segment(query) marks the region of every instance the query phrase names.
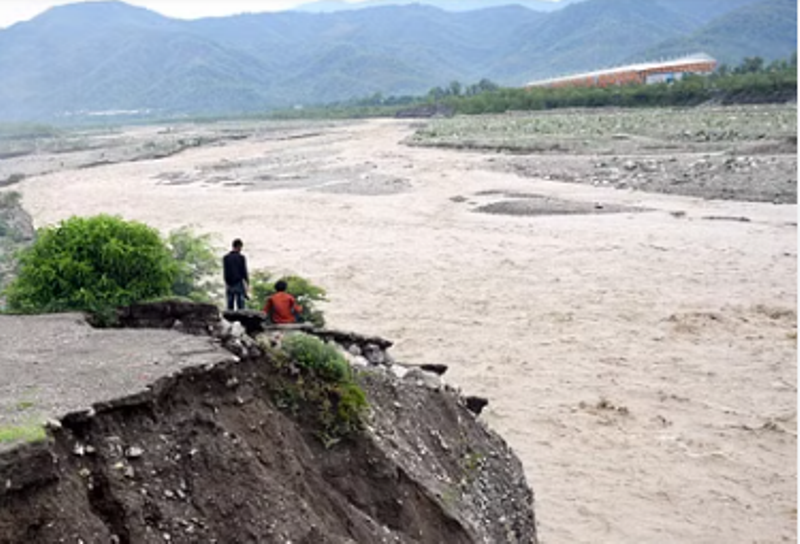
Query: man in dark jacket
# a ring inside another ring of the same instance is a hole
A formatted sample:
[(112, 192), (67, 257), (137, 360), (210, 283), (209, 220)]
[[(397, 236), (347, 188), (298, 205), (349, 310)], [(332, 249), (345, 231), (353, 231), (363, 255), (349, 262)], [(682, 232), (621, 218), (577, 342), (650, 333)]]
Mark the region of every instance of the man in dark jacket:
[(242, 241), (237, 238), (232, 242), (232, 250), (223, 257), (224, 280), (226, 285), (227, 307), (228, 310), (242, 310), (245, 306), (244, 302), (248, 289), (249, 278), (248, 273), (246, 259), (241, 252), (243, 245)]

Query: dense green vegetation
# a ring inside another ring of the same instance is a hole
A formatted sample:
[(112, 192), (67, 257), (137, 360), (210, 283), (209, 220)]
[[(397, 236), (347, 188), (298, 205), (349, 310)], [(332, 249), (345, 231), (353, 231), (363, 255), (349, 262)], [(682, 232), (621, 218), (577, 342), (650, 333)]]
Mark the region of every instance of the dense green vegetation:
[(195, 234), (189, 227), (184, 227), (171, 232), (167, 238), (167, 243), (177, 268), (171, 291), (172, 295), (200, 302), (211, 302), (222, 289), (222, 284), (219, 278), (220, 260), (212, 244), (211, 235), (206, 234), (202, 235)]
[(19, 275), (7, 288), (8, 308), (15, 312), (37, 313), (75, 310), (104, 315), (112, 308), (148, 299), (169, 295), (178, 273), (178, 268), (167, 246), (157, 231), (141, 223), (125, 221), (117, 217), (100, 215), (87, 218), (73, 217), (55, 226), (40, 230), (34, 243), (20, 255)]
[(271, 383), (277, 406), (297, 416), (309, 418), (316, 428), (315, 432), (326, 446), (330, 447), (342, 439), (351, 436), (362, 428), (368, 406), (365, 393), (357, 382), (349, 364), (337, 349), (315, 337), (303, 334), (291, 334), (283, 339), (280, 353), (272, 352), (279, 370), (283, 371), (280, 379)]
[[(317, 307), (317, 303), (326, 300), (326, 293), (324, 289), (311, 283), (307, 279), (294, 275), (281, 278), (288, 283), (287, 292), (295, 297), (298, 303), (302, 307), (301, 322), (309, 323), (322, 328), (325, 324), (324, 316), (321, 310)], [(250, 275), (250, 298), (247, 302), (247, 308), (254, 310), (261, 310), (264, 306), (267, 299), (275, 293), (275, 282), (280, 278), (275, 278), (272, 273), (266, 270), (255, 270)]]
[[(154, 299), (179, 298), (202, 302), (216, 302), (221, 298), (220, 258), (212, 243), (211, 234), (197, 234), (187, 227), (177, 229), (164, 238), (155, 230), (141, 223), (106, 215), (85, 218), (73, 217), (55, 226), (40, 230), (34, 242), (17, 254), (12, 242), (18, 242), (19, 233), (3, 221), (3, 210), (19, 203), (18, 193), (0, 193), (0, 258), (9, 262), (0, 271), (0, 280), (14, 268), (18, 269), (15, 277), (3, 291), (9, 311), (17, 313), (42, 313), (66, 311), (86, 311), (95, 316), (98, 324), (110, 324), (115, 307)], [(301, 320), (319, 327), (325, 326), (324, 316), (316, 303), (327, 300), (325, 290), (302, 277), (293, 275), (283, 278), (288, 284), (288, 292), (296, 297), (303, 309)], [(251, 274), (251, 298), (248, 302), (249, 308), (260, 310), (268, 297), (274, 294), (275, 279), (269, 271), (257, 270)]]
[(301, 334), (287, 336), (283, 341), (283, 348), (293, 361), (306, 370), (312, 371), (321, 378), (328, 381), (339, 382), (349, 380), (351, 376), (351, 371), (348, 363), (337, 349), (315, 337)]
[(469, 85), (455, 81), (444, 87), (434, 87), (424, 96), (385, 97), (380, 94), (312, 109), (275, 112), (269, 118), (353, 118), (394, 116), (399, 112), (434, 106), (451, 113), (466, 114), (502, 113), (509, 111), (523, 111), (589, 107), (688, 107), (710, 102), (722, 104), (781, 103), (797, 100), (797, 53), (789, 58), (768, 63), (760, 57), (747, 57), (737, 66), (720, 65), (715, 73), (709, 76), (689, 76), (680, 81), (660, 84), (615, 86), (604, 88), (503, 88), (488, 79)]
[(711, 101), (723, 104), (786, 102), (797, 98), (797, 58), (796, 53), (789, 61), (777, 61), (767, 65), (759, 58), (746, 58), (738, 68), (730, 69), (724, 65), (714, 74), (708, 77), (700, 76), (689, 76), (678, 82), (648, 85), (615, 86), (604, 88), (595, 87), (508, 89), (501, 89), (472, 96), (452, 95), (440, 99), (456, 112), (465, 114), (498, 113), (513, 110), (535, 110), (582, 107), (654, 107), (693, 106)]

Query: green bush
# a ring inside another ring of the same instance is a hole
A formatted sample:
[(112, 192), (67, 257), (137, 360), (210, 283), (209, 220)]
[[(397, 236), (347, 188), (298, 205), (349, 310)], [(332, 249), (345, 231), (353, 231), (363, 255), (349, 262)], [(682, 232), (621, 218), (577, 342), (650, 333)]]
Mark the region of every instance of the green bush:
[(336, 432), (341, 435), (346, 435), (361, 428), (364, 413), (368, 406), (365, 391), (357, 384), (353, 382), (338, 385), (334, 390), (338, 400), (336, 408), (336, 416), (334, 420)]
[(351, 377), (349, 364), (340, 352), (334, 347), (315, 337), (303, 334), (297, 334), (286, 337), (283, 342), (283, 347), (287, 354), (300, 366), (312, 371), (318, 376), (327, 381), (338, 382), (348, 381)]
[(216, 298), (221, 290), (221, 284), (219, 280), (220, 260), (212, 244), (210, 235), (197, 235), (188, 227), (183, 227), (171, 232), (167, 238), (167, 243), (176, 263), (177, 271), (172, 287), (172, 295), (198, 302), (210, 302)]
[(178, 268), (167, 246), (156, 230), (141, 223), (106, 215), (99, 215), (87, 218), (74, 217), (38, 232), (36, 241), (21, 253), (18, 276), (7, 289), (8, 306), (11, 311), (27, 313), (69, 311), (86, 311), (98, 315), (108, 313), (116, 307), (140, 301), (169, 295), (178, 273)]
[[(326, 301), (326, 291), (301, 277), (295, 275), (282, 278), (287, 282), (287, 292), (294, 296), (303, 310), (300, 317), (302, 322), (310, 323), (317, 327), (323, 327), (325, 323), (323, 312), (316, 307), (316, 303), (320, 301)], [(250, 274), (250, 298), (247, 302), (247, 308), (255, 310), (263, 310), (267, 299), (275, 293), (274, 283), (277, 281), (268, 270), (256, 270)]]
[(298, 377), (286, 380), (276, 391), (276, 401), (279, 407), (290, 410), (294, 413), (310, 413), (319, 425), (317, 434), (327, 448), (362, 428), (363, 416), (368, 406), (366, 396), (363, 390), (355, 380), (348, 362), (336, 348), (323, 342), (318, 338), (303, 334), (295, 334), (284, 338), (282, 349), (288, 358), (300, 367), (301, 372)]

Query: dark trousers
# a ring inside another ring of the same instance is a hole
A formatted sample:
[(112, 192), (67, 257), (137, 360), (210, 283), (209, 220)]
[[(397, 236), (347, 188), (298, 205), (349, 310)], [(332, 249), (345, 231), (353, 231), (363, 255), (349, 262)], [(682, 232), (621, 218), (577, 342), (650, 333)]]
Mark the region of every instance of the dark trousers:
[(227, 310), (231, 311), (236, 310), (241, 310), (245, 309), (245, 290), (243, 282), (239, 282), (238, 284), (232, 285), (226, 285), (227, 305)]

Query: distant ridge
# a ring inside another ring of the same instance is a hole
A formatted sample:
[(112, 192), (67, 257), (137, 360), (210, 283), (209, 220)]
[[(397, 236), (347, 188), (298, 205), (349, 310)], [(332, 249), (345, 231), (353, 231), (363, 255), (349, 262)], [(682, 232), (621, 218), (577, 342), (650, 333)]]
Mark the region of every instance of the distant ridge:
[[(701, 49), (721, 51), (720, 59), (725, 63), (734, 64), (743, 57), (759, 57), (771, 58), (775, 56), (774, 51), (779, 50), (791, 43), (795, 44), (794, 52), (796, 53), (797, 35), (798, 5), (796, 0), (763, 0), (757, 3), (747, 3), (717, 18), (686, 36), (675, 37), (647, 51), (647, 55), (666, 57), (679, 54), (684, 51)], [(787, 50), (786, 56), (792, 53)]]
[[(375, 95), (419, 95), (457, 80), (469, 85), (485, 78), (504, 86), (521, 86), (530, 81), (661, 57), (678, 57), (701, 49), (723, 63), (736, 64), (745, 56), (760, 56), (767, 60), (786, 58), (797, 51), (796, 3), (790, 0), (582, 0), (548, 13), (513, 5), (452, 13), (431, 5), (384, 6), (326, 13), (290, 11), (182, 21), (119, 2), (93, 2), (61, 6), (0, 31), (0, 120), (53, 120), (113, 111), (146, 112), (153, 116), (236, 113), (325, 103)], [(477, 5), (487, 0), (463, 0)]]
[(298, 6), (293, 10), (315, 13), (327, 13), (339, 11), (349, 11), (389, 5), (409, 5), (416, 4), (433, 6), (446, 11), (459, 12), (494, 8), (506, 5), (518, 5), (535, 11), (548, 12), (556, 11), (568, 5), (588, 0), (560, 0), (556, 1), (540, 0), (369, 0), (362, 2), (347, 2), (343, 0), (320, 0)]

